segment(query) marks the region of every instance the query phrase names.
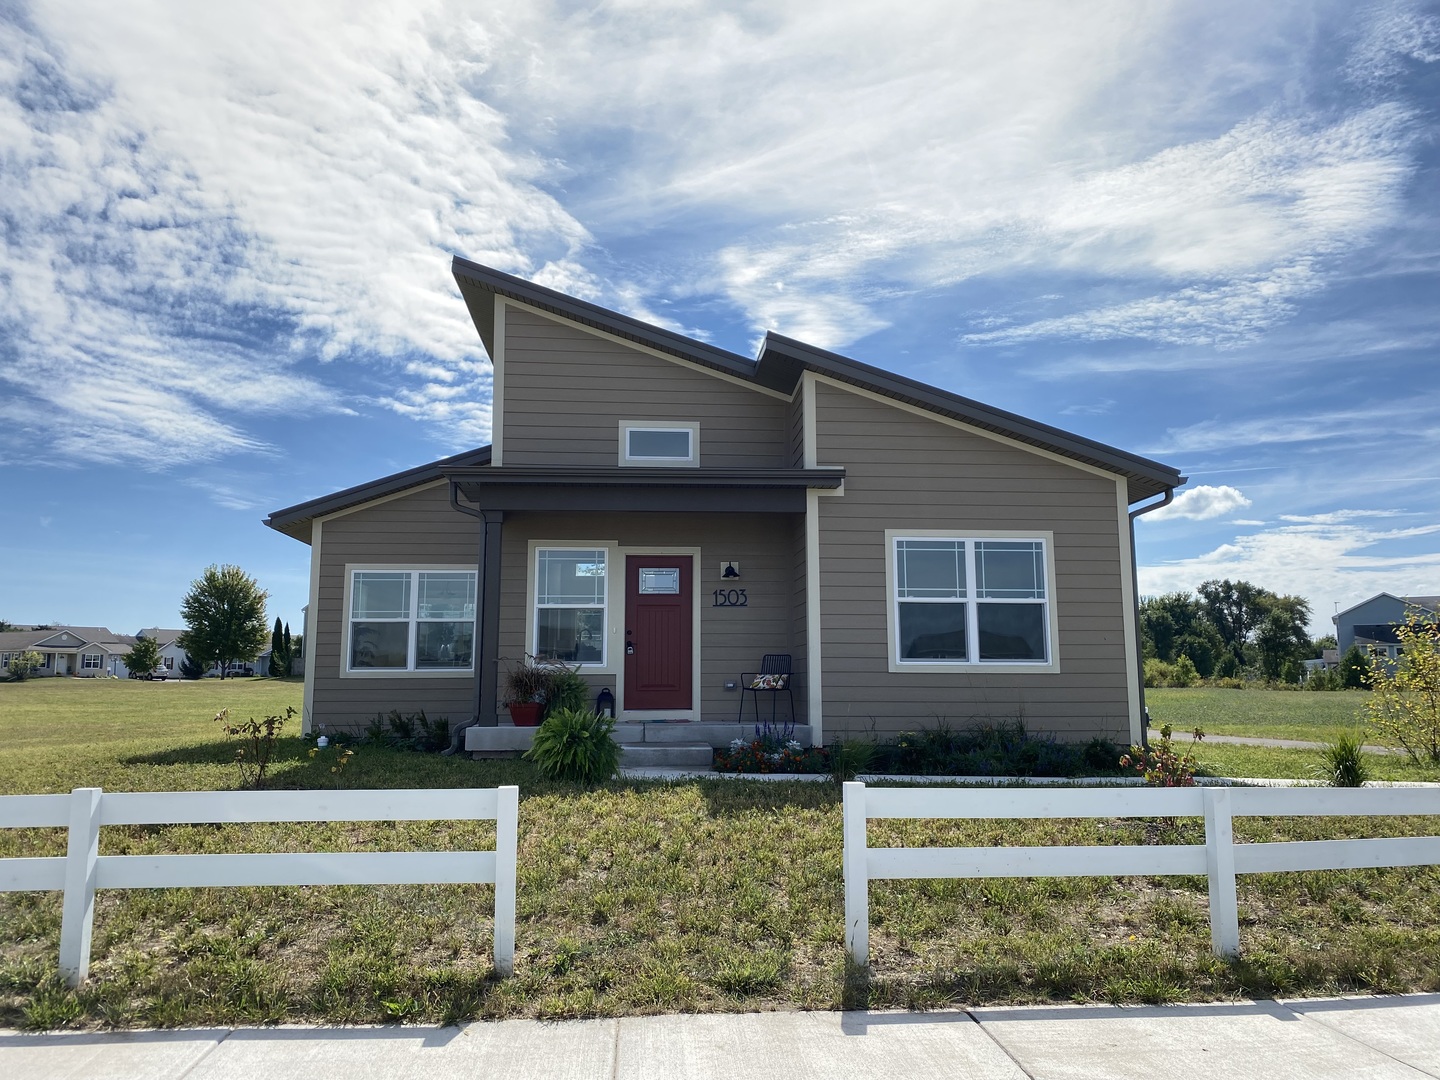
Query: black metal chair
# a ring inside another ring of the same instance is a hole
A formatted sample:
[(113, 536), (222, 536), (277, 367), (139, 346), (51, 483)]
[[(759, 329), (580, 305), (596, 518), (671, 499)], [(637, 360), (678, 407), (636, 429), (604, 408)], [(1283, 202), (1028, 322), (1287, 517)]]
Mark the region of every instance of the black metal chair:
[[(759, 672), (742, 673), (740, 681), (741, 698), (738, 722), (744, 724), (744, 702), (746, 693), (752, 694), (755, 709), (757, 734), (760, 734), (761, 725), (758, 694), (763, 692), (772, 695), (772, 716), (769, 727), (774, 728), (778, 712), (778, 695), (783, 692), (789, 696), (790, 717), (782, 737), (788, 739), (793, 732), (796, 721), (792, 687), (793, 675), (792, 658), (791, 654), (767, 654), (763, 657)], [(770, 681), (773, 685), (756, 685)]]

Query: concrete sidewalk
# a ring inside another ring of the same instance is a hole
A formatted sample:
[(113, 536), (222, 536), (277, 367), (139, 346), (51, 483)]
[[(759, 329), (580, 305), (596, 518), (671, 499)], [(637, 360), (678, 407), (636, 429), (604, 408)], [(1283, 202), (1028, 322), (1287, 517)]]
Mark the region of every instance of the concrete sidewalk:
[(180, 1080), (266, 1080), (477, 1077), (660, 1080), (775, 1078), (994, 1078), (998, 1080), (1156, 1077), (1183, 1073), (1186, 1080), (1440, 1077), (1440, 994), (1282, 1002), (1245, 1002), (1166, 1007), (1069, 1006), (994, 1008), (926, 1013), (782, 1013), (685, 1015), (551, 1023), (508, 1021), (456, 1027), (266, 1028), (36, 1035), (0, 1033), (0, 1075), (6, 1080)]

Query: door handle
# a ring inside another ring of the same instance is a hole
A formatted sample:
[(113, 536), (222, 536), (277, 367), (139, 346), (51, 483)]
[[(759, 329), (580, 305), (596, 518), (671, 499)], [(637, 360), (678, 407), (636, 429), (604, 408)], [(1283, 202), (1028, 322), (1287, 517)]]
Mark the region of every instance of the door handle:
[(626, 642), (625, 651), (626, 655), (635, 655), (635, 650), (634, 643), (629, 641)]

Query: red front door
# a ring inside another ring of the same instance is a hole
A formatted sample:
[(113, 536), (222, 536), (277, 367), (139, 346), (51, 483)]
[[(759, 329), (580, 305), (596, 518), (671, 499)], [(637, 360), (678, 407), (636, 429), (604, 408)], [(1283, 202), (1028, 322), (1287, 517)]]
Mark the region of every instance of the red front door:
[(633, 556), (626, 557), (626, 604), (624, 709), (629, 710), (689, 710), (693, 707), (692, 691), (693, 601), (691, 556)]

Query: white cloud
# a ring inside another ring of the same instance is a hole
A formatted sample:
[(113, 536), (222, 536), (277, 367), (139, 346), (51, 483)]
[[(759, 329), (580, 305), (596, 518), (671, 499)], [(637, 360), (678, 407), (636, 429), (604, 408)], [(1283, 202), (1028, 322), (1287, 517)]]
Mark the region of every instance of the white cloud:
[(1263, 526), (1268, 523), (1264, 520), (1252, 519), (1247, 519), (1238, 518), (1230, 520), (1229, 524), (1240, 526)]
[(1280, 519), (1288, 522), (1304, 524), (1333, 525), (1369, 518), (1383, 518), (1403, 516), (1405, 511), (1387, 509), (1342, 509), (1309, 515), (1280, 514)]
[(39, 26), (0, 25), (0, 134), (8, 153), (0, 168), (11, 226), (0, 247), (0, 318), (11, 356), (0, 355), (0, 377), (9, 385), (7, 416), (39, 442), (0, 441), (7, 459), (32, 451), (101, 462), (174, 455), (193, 460), (264, 448), (247, 430), (249, 416), (342, 409), (344, 402), (312, 359), (380, 358), (397, 390), (380, 397), (386, 406), (441, 427), (442, 438), (469, 444), (489, 438), (489, 366), (447, 270), (453, 252), (534, 276), (569, 279), (566, 261), (589, 236), (536, 182), (544, 166), (509, 147), (504, 119), (471, 92), (496, 46), (491, 33), (442, 4), (274, 4), (263, 10), (158, 0), (121, 7), (57, 0), (32, 13)]
[(1400, 595), (1440, 593), (1440, 550), (1414, 551), (1415, 546), (1436, 544), (1440, 533), (1440, 523), (1390, 530), (1351, 524), (1294, 524), (1242, 536), (1199, 556), (1139, 566), (1140, 591), (1146, 595), (1192, 590), (1203, 581), (1218, 578), (1242, 579), (1279, 593), (1301, 595), (1310, 601), (1313, 614), (1311, 634), (1330, 632), (1330, 617), (1337, 601), (1341, 610), (1383, 590)]
[(1143, 520), (1154, 521), (1172, 519), (1207, 520), (1220, 517), (1251, 505), (1251, 501), (1234, 487), (1200, 485), (1181, 492), (1169, 505), (1144, 516)]
[(1393, 447), (1402, 438), (1414, 447), (1440, 438), (1440, 427), (1435, 420), (1440, 411), (1440, 395), (1420, 392), (1404, 400), (1319, 412), (1283, 414), (1209, 420), (1167, 431), (1163, 445), (1151, 449), (1152, 454), (1171, 455), (1276, 445), (1316, 443), (1343, 439), (1351, 453), (1359, 447), (1381, 444)]

